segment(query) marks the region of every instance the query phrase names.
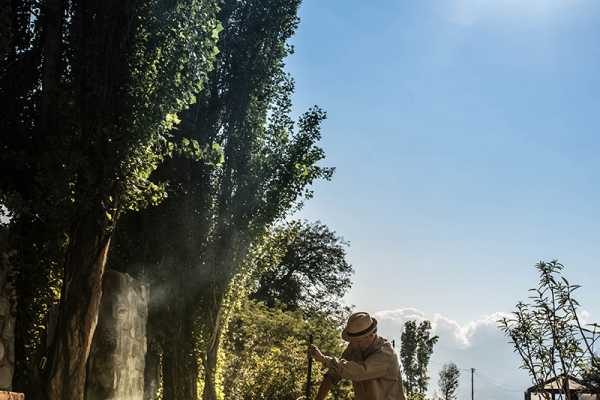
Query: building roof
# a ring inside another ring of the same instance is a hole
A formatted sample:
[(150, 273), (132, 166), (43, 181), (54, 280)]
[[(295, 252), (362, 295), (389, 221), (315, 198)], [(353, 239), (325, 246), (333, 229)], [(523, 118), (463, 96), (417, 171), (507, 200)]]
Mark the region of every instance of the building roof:
[(588, 386), (578, 378), (568, 375), (560, 375), (562, 376), (555, 377), (548, 380), (543, 384), (543, 390), (540, 386), (542, 385), (535, 385), (526, 390), (530, 393), (549, 392), (560, 392), (564, 387), (566, 383), (564, 379), (568, 379), (568, 383), (570, 391), (584, 392), (591, 393), (591, 392), (595, 393), (597, 391), (595, 389)]

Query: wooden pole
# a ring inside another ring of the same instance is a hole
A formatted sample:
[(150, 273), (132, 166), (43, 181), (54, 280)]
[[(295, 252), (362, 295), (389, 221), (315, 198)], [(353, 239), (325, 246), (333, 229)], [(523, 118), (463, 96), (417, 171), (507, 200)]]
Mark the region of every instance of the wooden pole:
[(312, 357), (310, 351), (310, 347), (312, 346), (313, 342), (313, 336), (311, 333), (309, 336), (309, 342), (308, 361), (307, 377), (306, 386), (306, 400), (310, 400), (312, 397)]

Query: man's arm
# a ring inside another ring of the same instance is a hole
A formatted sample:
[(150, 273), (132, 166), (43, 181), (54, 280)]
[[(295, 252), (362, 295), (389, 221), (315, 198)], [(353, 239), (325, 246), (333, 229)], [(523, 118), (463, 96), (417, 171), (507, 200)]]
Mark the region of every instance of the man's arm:
[(317, 393), (316, 400), (324, 400), (327, 396), (333, 386), (333, 382), (327, 377), (329, 376), (325, 376), (322, 381), (320, 385)]
[(394, 361), (390, 358), (396, 356), (392, 353), (389, 354), (385, 351), (374, 354), (361, 362), (350, 361), (342, 358), (338, 359), (331, 357), (324, 356), (324, 364), (341, 377), (355, 381), (360, 381), (378, 378), (384, 376)]
[[(330, 370), (325, 374), (321, 383), (318, 390), (316, 400), (324, 400), (327, 396), (331, 389), (341, 378), (335, 372)], [(316, 346), (312, 345), (310, 351), (311, 356), (315, 358), (318, 362), (323, 363), (325, 362), (325, 357)], [(342, 353), (345, 354), (346, 350)]]

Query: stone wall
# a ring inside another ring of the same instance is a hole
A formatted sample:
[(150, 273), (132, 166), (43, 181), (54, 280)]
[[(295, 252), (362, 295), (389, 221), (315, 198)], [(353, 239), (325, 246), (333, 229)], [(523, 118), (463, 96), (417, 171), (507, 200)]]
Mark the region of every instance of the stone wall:
[(108, 270), (103, 281), (103, 295), (98, 324), (93, 341), (88, 367), (88, 372), (86, 392), (86, 400), (143, 400), (144, 386), (144, 368), (147, 345), (146, 328), (148, 309), (148, 288), (126, 274)]
[(20, 393), (8, 392), (4, 391), (0, 391), (0, 400), (25, 400), (24, 394)]

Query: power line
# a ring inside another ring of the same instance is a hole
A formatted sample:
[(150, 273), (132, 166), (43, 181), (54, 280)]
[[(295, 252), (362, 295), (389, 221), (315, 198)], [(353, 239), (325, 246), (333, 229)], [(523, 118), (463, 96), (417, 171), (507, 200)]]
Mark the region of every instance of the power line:
[(522, 393), (525, 391), (521, 389), (508, 388), (501, 384), (495, 381), (491, 378), (485, 374), (481, 373), (481, 371), (478, 371), (478, 376), (482, 377), (484, 380), (496, 387), (503, 390), (509, 392), (517, 393)]
[(477, 371), (477, 375), (483, 378), (485, 382), (492, 385), (496, 388), (506, 392), (517, 393), (523, 393), (524, 391), (523, 389), (519, 389), (509, 388), (499, 383), (485, 374), (481, 372), (481, 370), (473, 368), (459, 368), (459, 371), (464, 372), (469, 372), (471, 375), (471, 400), (474, 400), (474, 376)]

